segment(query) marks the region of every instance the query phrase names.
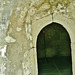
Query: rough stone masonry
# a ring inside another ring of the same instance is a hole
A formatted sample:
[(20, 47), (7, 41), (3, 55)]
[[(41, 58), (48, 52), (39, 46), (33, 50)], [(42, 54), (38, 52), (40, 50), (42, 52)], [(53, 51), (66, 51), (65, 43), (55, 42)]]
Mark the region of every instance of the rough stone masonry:
[[(34, 50), (33, 50), (34, 48), (33, 37), (34, 39), (33, 35), (32, 30), (34, 26), (32, 26), (33, 22), (36, 22), (35, 24), (35, 28), (37, 24), (37, 22), (36, 21), (40, 20), (47, 17), (51, 15), (52, 22), (55, 18), (54, 15), (62, 15), (62, 16), (71, 20), (74, 22), (74, 24), (72, 23), (74, 26), (75, 24), (75, 0), (0, 0), (0, 75), (37, 75), (37, 73), (34, 74), (34, 64), (35, 64), (33, 60), (35, 60), (34, 57)], [(43, 21), (45, 20), (41, 21), (41, 24)], [(36, 32), (36, 29), (35, 30), (34, 32)], [(74, 45), (73, 48), (75, 49)], [(61, 21), (61, 16), (60, 19)], [(75, 68), (75, 63), (74, 66)]]

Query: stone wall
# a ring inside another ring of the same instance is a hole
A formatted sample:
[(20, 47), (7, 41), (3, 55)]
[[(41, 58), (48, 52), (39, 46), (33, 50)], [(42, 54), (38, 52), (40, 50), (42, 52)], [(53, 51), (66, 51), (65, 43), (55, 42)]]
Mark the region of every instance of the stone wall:
[[(5, 46), (6, 44), (7, 46), (7, 47), (5, 55), (6, 56), (5, 58), (1, 57), (3, 61), (4, 60), (4, 58), (6, 62), (7, 61), (5, 65), (6, 67), (5, 72), (4, 70), (5, 75), (37, 75), (37, 65), (36, 48), (36, 39), (38, 34), (42, 28), (48, 24), (52, 23), (50, 22), (55, 22), (62, 23), (63, 26), (65, 23), (65, 29), (66, 27), (69, 33), (71, 38), (71, 42), (75, 42), (74, 38), (75, 38), (74, 34), (71, 32), (70, 28), (72, 28), (73, 33), (75, 30), (75, 25), (74, 27), (75, 21), (75, 1), (73, 0), (42, 0), (13, 0), (13, 1), (11, 0), (11, 3), (10, 2), (10, 1), (8, 1), (2, 4), (2, 2), (1, 1), (2, 6), (4, 5), (6, 7), (5, 9), (9, 8), (11, 6), (8, 6), (10, 3), (12, 8), (9, 9), (13, 9), (10, 17), (9, 19), (9, 16), (6, 17), (10, 20), (9, 21), (8, 25), (3, 26), (1, 22), (0, 25), (3, 28), (0, 28), (1, 29), (1, 33), (0, 34), (2, 33), (1, 37), (0, 38), (0, 44), (1, 48)], [(75, 48), (73, 48), (73, 56), (75, 56), (75, 52), (74, 50)], [(5, 10), (2, 8), (4, 8), (3, 6), (1, 9), (0, 7), (0, 11)], [(75, 71), (75, 66), (73, 67), (73, 71)], [(0, 22), (4, 21), (5, 22), (4, 20), (5, 18)], [(5, 5), (7, 3), (7, 8)], [(9, 13), (7, 12), (5, 11), (5, 13)], [(9, 15), (10, 14), (5, 14), (7, 15)], [(4, 15), (1, 13), (0, 13), (0, 14)], [(72, 64), (75, 65), (74, 63)], [(74, 61), (74, 58), (73, 59)]]

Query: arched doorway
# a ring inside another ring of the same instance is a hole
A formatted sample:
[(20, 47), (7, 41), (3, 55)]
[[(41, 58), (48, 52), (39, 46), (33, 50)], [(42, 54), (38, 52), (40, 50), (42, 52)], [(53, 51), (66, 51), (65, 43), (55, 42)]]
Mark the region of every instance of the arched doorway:
[(48, 25), (41, 30), (38, 36), (37, 41), (37, 52), (38, 66), (38, 74), (41, 75), (72, 75), (72, 66), (71, 51), (71, 41), (68, 33), (65, 28), (61, 25), (56, 23), (50, 23), (52, 24)]

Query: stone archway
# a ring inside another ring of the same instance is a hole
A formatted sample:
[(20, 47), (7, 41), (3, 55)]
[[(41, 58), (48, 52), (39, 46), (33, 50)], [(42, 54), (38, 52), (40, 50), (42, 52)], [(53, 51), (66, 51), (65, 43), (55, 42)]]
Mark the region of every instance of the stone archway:
[[(30, 1), (25, 0), (21, 0), (14, 2), (17, 4), (14, 4), (14, 8), (11, 14), (10, 21), (10, 23), (8, 20), (9, 25), (7, 25), (7, 20), (8, 18), (9, 20), (9, 16), (6, 16), (8, 12), (6, 9), (5, 11), (3, 10), (4, 9), (8, 8), (9, 2), (12, 8), (12, 0), (11, 1), (10, 3), (10, 0), (8, 2), (4, 2), (4, 5), (2, 1), (2, 8), (1, 10), (3, 11), (1, 13), (3, 17), (1, 18), (7, 18), (2, 20), (4, 21), (5, 20), (6, 22), (4, 25), (2, 21), (1, 24), (2, 22), (1, 30), (2, 34), (1, 35), (0, 42), (1, 40), (0, 45), (3, 47), (6, 43), (8, 46), (7, 45), (6, 55), (9, 61), (12, 61), (6, 66), (7, 70), (6, 69), (7, 75), (8, 75), (10, 71), (11, 75), (12, 75), (17, 72), (17, 74), (21, 71), (26, 74), (26, 70), (27, 71), (33, 75), (37, 75), (38, 71), (37, 66), (37, 58), (36, 45), (37, 37), (41, 29), (45, 27), (47, 25), (53, 22), (60, 23), (58, 24), (64, 25), (62, 26), (66, 29), (70, 36), (71, 40), (72, 59), (73, 71), (73, 75), (75, 75), (75, 34), (74, 36), (75, 32), (75, 3), (74, 5), (75, 1), (74, 0), (70, 1), (72, 0), (62, 0), (64, 1), (57, 0), (59, 1), (51, 0), (28, 0)], [(2, 60), (6, 60), (4, 59), (2, 58)], [(22, 59), (23, 57), (23, 61), (21, 61)], [(7, 12), (6, 14), (3, 13)], [(6, 8), (5, 6), (6, 3)], [(17, 59), (16, 61), (14, 60)], [(17, 63), (18, 61), (18, 65)]]
[[(50, 24), (43, 28), (38, 35), (37, 40), (36, 46), (37, 50), (36, 49), (37, 54), (37, 58), (38, 70), (38, 75), (47, 74), (55, 74), (57, 73), (62, 75), (63, 73), (65, 74), (66, 73), (68, 75), (68, 74), (72, 75), (72, 63), (71, 63), (72, 61), (71, 56), (72, 58), (71, 51), (71, 46), (70, 42), (71, 43), (69, 35), (65, 28), (61, 25), (57, 23), (54, 23), (54, 22)], [(66, 71), (64, 72), (64, 70), (67, 69), (67, 73)], [(58, 67), (58, 71), (57, 69)]]
[[(51, 16), (48, 16), (44, 18), (37, 21), (33, 22), (32, 27), (33, 32), (32, 30), (33, 40), (33, 46), (35, 47), (33, 51), (34, 55), (33, 53), (34, 57), (33, 59), (34, 63), (34, 75), (37, 75), (38, 73), (37, 61), (37, 57), (36, 46), (37, 37), (41, 29), (42, 29), (47, 25), (51, 23), (54, 22), (61, 24), (67, 31), (69, 34), (71, 41), (71, 46), (72, 60), (72, 67), (73, 75), (75, 74), (74, 70), (75, 72), (75, 59), (74, 61), (75, 54), (74, 56), (75, 49), (75, 45), (74, 41), (75, 43), (74, 37), (75, 39), (74, 32), (75, 31), (74, 22), (73, 21), (60, 15), (56, 15), (58, 16), (54, 16), (53, 22), (52, 19)], [(58, 18), (60, 19), (57, 19)], [(36, 30), (36, 31), (35, 32), (35, 30)]]

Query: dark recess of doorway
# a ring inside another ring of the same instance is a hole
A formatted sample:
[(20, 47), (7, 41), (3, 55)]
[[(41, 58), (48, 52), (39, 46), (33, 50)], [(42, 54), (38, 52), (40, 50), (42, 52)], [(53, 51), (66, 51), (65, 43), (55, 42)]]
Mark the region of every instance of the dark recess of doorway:
[[(68, 33), (66, 29), (61, 25), (56, 23), (51, 23), (53, 24), (50, 24), (43, 28), (40, 32), (37, 39), (37, 52), (38, 66), (38, 75), (72, 75), (72, 66), (71, 51), (70, 38)], [(54, 54), (51, 54), (52, 53)]]

